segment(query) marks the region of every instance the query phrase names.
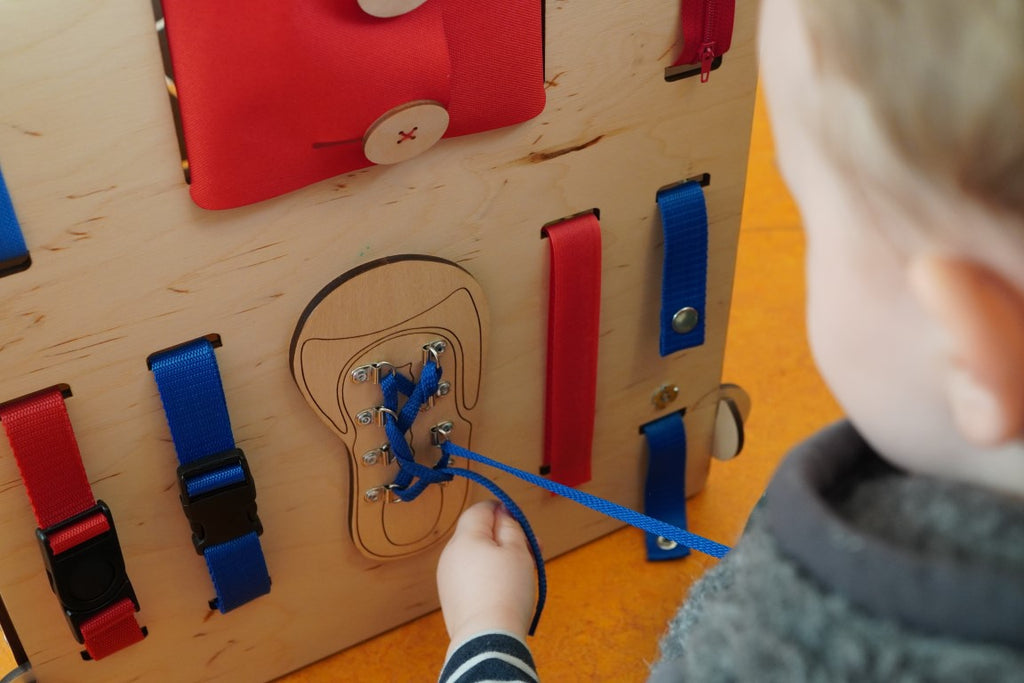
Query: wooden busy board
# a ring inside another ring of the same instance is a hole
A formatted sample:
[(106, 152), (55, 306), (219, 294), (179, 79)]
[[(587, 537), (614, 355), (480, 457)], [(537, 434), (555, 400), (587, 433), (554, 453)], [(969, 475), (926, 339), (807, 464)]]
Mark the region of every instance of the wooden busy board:
[[(679, 48), (679, 1), (548, 0), (546, 7), (546, 107), (540, 116), (518, 126), (442, 141), (414, 159), (339, 176), (261, 203), (222, 212), (195, 206), (183, 180), (151, 7), (142, 0), (0, 2), (0, 162), (33, 259), (30, 269), (0, 279), (0, 402), (63, 382), (73, 390), (67, 406), (94, 494), (110, 504), (148, 638), (100, 662), (83, 662), (47, 581), (34, 534), (36, 524), (7, 442), (0, 445), (0, 593), (39, 681), (271, 679), (436, 608), (434, 568), (444, 537), (401, 559), (375, 559), (355, 547), (350, 524), (350, 456), (343, 441), (319, 418), (293, 380), (289, 353), (297, 323), (313, 296), (341, 275), (387, 256), (420, 255), (452, 262), (473, 278), (486, 310), (477, 399), (472, 410), (472, 448), (535, 473), (542, 461), (549, 249), (540, 227), (592, 207), (600, 210), (603, 275), (592, 480), (585, 490), (640, 509), (646, 452), (639, 426), (686, 407), (689, 494), (700, 491), (707, 471), (719, 389), (755, 88), (754, 3), (738, 2), (732, 49), (705, 85), (697, 77), (668, 83), (663, 75)], [(236, 440), (245, 451), (257, 485), (263, 547), (273, 582), (270, 594), (225, 615), (209, 609), (210, 577), (192, 547), (178, 498), (175, 454), (147, 357), (154, 351), (213, 332), (223, 339), (217, 355)], [(659, 188), (705, 173), (710, 232), (706, 342), (662, 359), (657, 349), (662, 240), (655, 194)], [(563, 553), (617, 528), (618, 523), (498, 473), (494, 478), (526, 511), (549, 556)], [(370, 286), (348, 310), (351, 316), (383, 306)], [(675, 400), (657, 408), (652, 398), (664, 384), (679, 387)]]

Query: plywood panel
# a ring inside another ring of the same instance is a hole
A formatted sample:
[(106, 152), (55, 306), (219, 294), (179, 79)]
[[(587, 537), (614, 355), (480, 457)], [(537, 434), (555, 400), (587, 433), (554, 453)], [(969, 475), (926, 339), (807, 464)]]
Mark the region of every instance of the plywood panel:
[[(102, 662), (83, 663), (49, 589), (32, 533), (35, 524), (6, 443), (0, 446), (0, 590), (41, 680), (162, 680), (171, 669), (177, 680), (268, 679), (434, 609), (433, 577), (437, 548), (398, 562), (369, 561), (352, 546), (348, 526), (349, 465), (343, 446), (307, 406), (288, 372), (288, 347), (296, 321), (311, 297), (341, 273), (377, 258), (398, 253), (426, 254), (457, 262), (473, 275), (487, 297), (492, 332), (484, 355), (474, 448), (534, 472), (541, 460), (548, 251), (539, 228), (552, 219), (600, 207), (604, 240), (602, 316), (593, 480), (586, 489), (635, 508), (640, 504), (643, 456), (639, 425), (675, 409), (695, 405), (720, 382), (754, 90), (753, 6), (740, 2), (733, 48), (709, 83), (663, 81), (678, 35), (677, 2), (549, 1), (547, 8), (547, 106), (541, 117), (520, 126), (443, 142), (417, 159), (334, 178), (269, 202), (224, 212), (207, 212), (191, 204), (178, 167), (178, 153), (149, 6), (127, 0), (76, 3), (39, 0), (0, 6), (0, 160), (34, 259), (30, 270), (0, 280), (0, 401), (64, 381), (75, 391), (68, 405), (95, 494), (111, 505), (150, 638)], [(225, 616), (208, 610), (209, 576), (193, 550), (177, 499), (173, 449), (145, 356), (154, 351), (214, 331), (224, 339), (218, 358), (237, 440), (249, 456), (265, 531), (262, 541), (274, 582), (272, 594)], [(702, 347), (661, 359), (656, 348), (661, 239), (654, 194), (662, 186), (706, 171), (713, 179), (707, 191), (711, 233), (707, 340)], [(614, 529), (616, 523), (497, 475), (529, 515), (549, 554), (556, 555)], [(693, 490), (703, 484), (715, 405), (688, 413)], [(649, 397), (666, 381), (680, 386), (680, 396), (670, 407), (655, 409)]]

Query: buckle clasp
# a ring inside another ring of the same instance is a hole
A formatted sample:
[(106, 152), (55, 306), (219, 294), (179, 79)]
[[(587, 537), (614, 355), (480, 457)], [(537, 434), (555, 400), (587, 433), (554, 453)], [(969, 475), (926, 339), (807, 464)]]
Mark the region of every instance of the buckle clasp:
[[(254, 531), (260, 536), (264, 530), (257, 513), (255, 485), (244, 452), (238, 448), (199, 459), (181, 466), (177, 470), (182, 507), (192, 529), (192, 541), (197, 553), (202, 555), (207, 547), (221, 544)], [(244, 480), (193, 495), (189, 494), (188, 483), (203, 475), (227, 469), (233, 466), (241, 467)]]
[[(80, 625), (89, 618), (126, 598), (130, 599), (136, 611), (140, 609), (133, 587), (127, 575), (124, 559), (110, 510), (103, 501), (97, 501), (94, 506), (55, 525), (36, 531), (51, 588), (59, 599), (70, 629), (79, 643), (85, 643)], [(74, 546), (55, 553), (51, 545), (51, 538), (98, 514), (105, 517), (108, 529)]]

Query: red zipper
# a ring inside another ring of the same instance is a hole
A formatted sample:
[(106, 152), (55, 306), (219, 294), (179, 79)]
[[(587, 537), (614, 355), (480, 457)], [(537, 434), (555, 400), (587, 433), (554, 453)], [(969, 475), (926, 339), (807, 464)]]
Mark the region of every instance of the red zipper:
[(703, 31), (703, 40), (700, 49), (701, 74), (700, 79), (701, 83), (706, 83), (709, 79), (712, 64), (717, 55), (715, 51), (716, 46), (715, 33), (718, 5), (717, 0), (703, 0), (703, 14), (704, 18)]
[(720, 59), (730, 49), (735, 18), (736, 0), (680, 0), (681, 35), (683, 40), (683, 47), (672, 67), (666, 70), (666, 79), (671, 80), (699, 73), (693, 66), (698, 65), (702, 83), (707, 82), (715, 61)]

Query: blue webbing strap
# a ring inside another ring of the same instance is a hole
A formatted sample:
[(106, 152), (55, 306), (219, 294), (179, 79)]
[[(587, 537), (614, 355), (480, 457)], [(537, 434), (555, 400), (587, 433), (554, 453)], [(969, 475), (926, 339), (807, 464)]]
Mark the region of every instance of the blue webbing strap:
[[(236, 448), (213, 346), (209, 340), (202, 338), (152, 355), (149, 360), (159, 391), (180, 465), (184, 467), (201, 459), (232, 451)], [(250, 531), (215, 545), (208, 545), (202, 550), (217, 596), (210, 604), (224, 613), (270, 591), (270, 580), (257, 531)], [(246, 472), (236, 460), (220, 468), (184, 480), (189, 498), (215, 493), (219, 490), (246, 482)]]
[[(660, 321), (660, 353), (663, 357), (677, 351), (704, 344), (708, 257), (708, 222), (703, 190), (699, 182), (689, 181), (658, 192), (657, 198), (664, 234), (664, 251)], [(689, 318), (689, 324), (679, 325), (688, 319), (684, 316), (673, 326), (673, 319), (685, 309), (692, 309), (697, 316)]]
[[(522, 527), (534, 557), (538, 576), (538, 600), (530, 630), (531, 635), (535, 632), (546, 600), (546, 571), (538, 542), (523, 512), (500, 487), (480, 473), (448, 465), (451, 457), (460, 457), (503, 471), (522, 480), (648, 532), (720, 559), (729, 551), (728, 547), (678, 527), (585, 492), (491, 459), (459, 446), (446, 439), (441, 441), (441, 457), (432, 468), (415, 461), (405, 435), (422, 406), (436, 391), (442, 369), (432, 360), (427, 360), (418, 382), (414, 383), (396, 372), (389, 373), (381, 382), (386, 434), (400, 471), (390, 489), (402, 501), (412, 501), (430, 484), (449, 481), (455, 476), (467, 478), (485, 487), (499, 499)], [(399, 393), (410, 397), (399, 412), (398, 403)]]
[[(647, 515), (684, 529), (688, 526), (685, 490), (687, 455), (687, 437), (682, 413), (675, 412), (645, 425), (642, 429), (648, 444), (648, 467), (645, 486), (644, 511)], [(675, 559), (689, 555), (690, 550), (687, 546), (650, 532), (646, 536), (647, 559), (653, 561)]]
[(2, 170), (0, 170), (0, 276), (20, 271), (28, 267), (31, 262), (28, 250), (3, 177)]

